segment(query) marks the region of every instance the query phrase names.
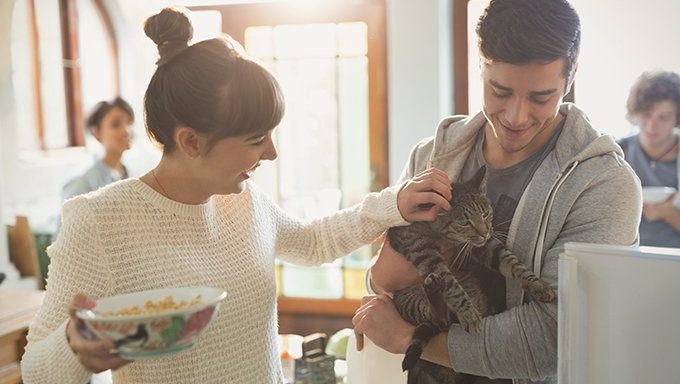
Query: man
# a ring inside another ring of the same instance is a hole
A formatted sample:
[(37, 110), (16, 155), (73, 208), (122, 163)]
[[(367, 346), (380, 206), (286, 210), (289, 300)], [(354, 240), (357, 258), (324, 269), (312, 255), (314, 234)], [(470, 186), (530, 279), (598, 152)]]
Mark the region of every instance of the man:
[[(495, 231), (507, 234), (506, 245), (538, 275), (556, 289), (558, 256), (567, 241), (633, 245), (637, 243), (637, 229), (641, 212), (641, 192), (638, 179), (623, 159), (621, 150), (610, 136), (600, 136), (583, 113), (572, 104), (563, 104), (562, 99), (573, 84), (580, 43), (580, 22), (575, 10), (566, 0), (492, 0), (480, 19), (477, 30), (482, 61), (483, 111), (472, 117), (456, 116), (443, 119), (435, 136), (416, 145), (401, 177), (402, 181), (431, 165), (446, 171), (452, 180), (467, 181), (482, 164), (488, 168), (487, 194), (493, 206)], [(557, 303), (536, 303), (525, 295), (517, 280), (484, 281), (493, 285), (494, 297), (506, 310), (483, 320), (479, 334), (468, 334), (459, 325), (453, 325), (448, 332), (437, 335), (425, 348), (422, 358), (467, 373), (501, 380), (485, 380), (494, 383), (555, 383), (557, 370)], [(353, 320), (360, 345), (364, 334), (379, 346), (393, 353), (404, 353), (415, 328), (399, 317), (388, 293), (418, 283), (421, 277), (403, 257), (385, 244), (371, 272), (371, 284), (380, 295), (365, 297)]]

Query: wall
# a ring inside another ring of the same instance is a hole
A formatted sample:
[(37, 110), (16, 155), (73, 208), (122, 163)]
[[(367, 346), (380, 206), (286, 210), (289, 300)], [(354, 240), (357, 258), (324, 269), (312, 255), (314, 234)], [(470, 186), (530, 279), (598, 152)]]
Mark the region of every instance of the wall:
[(441, 118), (452, 113), (453, 108), (452, 93), (452, 30), (451, 19), (452, 11), (451, 0), (393, 0), (387, 2), (388, 74), (389, 174), (391, 183), (395, 182), (399, 176), (413, 146), (422, 139), (434, 134), (437, 124)]
[(587, 112), (595, 127), (601, 131), (620, 137), (631, 132), (632, 127), (625, 119), (625, 106), (629, 90), (634, 81), (643, 71), (658, 68), (680, 72), (680, 33), (678, 33), (678, 15), (680, 15), (680, 1), (668, 0), (629, 1), (623, 2), (614, 0), (571, 0), (581, 18), (582, 24), (582, 45), (579, 70), (577, 74), (575, 90), (576, 103)]

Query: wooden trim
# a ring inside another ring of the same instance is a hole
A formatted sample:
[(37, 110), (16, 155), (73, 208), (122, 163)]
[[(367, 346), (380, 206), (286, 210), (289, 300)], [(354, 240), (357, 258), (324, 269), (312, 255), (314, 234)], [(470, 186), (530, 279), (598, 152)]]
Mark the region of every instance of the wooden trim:
[(361, 305), (361, 301), (354, 299), (316, 299), (302, 298), (278, 297), (278, 310), (279, 314), (307, 314), (333, 316), (353, 317), (355, 312)]
[(107, 40), (113, 61), (114, 78), (113, 78), (115, 94), (120, 95), (120, 79), (119, 72), (118, 51), (116, 33), (111, 19), (102, 0), (93, 0), (93, 4), (107, 33)]
[(38, 141), (39, 149), (46, 150), (44, 123), (44, 119), (42, 109), (42, 98), (40, 85), (41, 81), (39, 46), (39, 38), (36, 19), (35, 0), (30, 0), (26, 1), (28, 18), (30, 53), (30, 68), (32, 81), (33, 95), (33, 99), (36, 127), (36, 134)]
[(457, 114), (463, 114), (467, 115), (469, 112), (469, 103), (468, 96), (469, 92), (468, 75), (468, 6), (469, 0), (454, 0), (453, 13), (453, 32), (454, 72), (453, 86), (454, 92), (454, 112)]
[(67, 122), (69, 143), (70, 146), (84, 146), (85, 142), (84, 137), (84, 126), (82, 110), (80, 70), (77, 30), (77, 13), (75, 0), (59, 0), (61, 23), (63, 65)]
[(386, 8), (383, 1), (372, 4), (367, 15), (368, 37), (368, 61), (369, 83), (368, 87), (369, 97), (369, 141), (370, 151), (369, 155), (371, 167), (371, 190), (378, 191), (389, 185), (389, 166), (388, 116), (387, 95), (388, 90), (387, 67)]
[(243, 45), (245, 39), (244, 32), (249, 26), (266, 25), (324, 23), (332, 23), (362, 21), (368, 25), (368, 35), (369, 111), (369, 154), (372, 177), (371, 190), (379, 190), (389, 185), (387, 78), (386, 51), (387, 47), (386, 28), (386, 11), (385, 0), (366, 0), (358, 2), (334, 1), (315, 5), (307, 3), (299, 6), (289, 3), (257, 3), (188, 7), (192, 11), (216, 10), (222, 14), (222, 30)]

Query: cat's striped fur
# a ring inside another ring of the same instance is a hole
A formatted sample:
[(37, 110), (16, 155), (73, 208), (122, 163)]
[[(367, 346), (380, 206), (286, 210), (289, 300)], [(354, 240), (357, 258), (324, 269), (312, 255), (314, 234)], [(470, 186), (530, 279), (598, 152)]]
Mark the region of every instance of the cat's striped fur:
[(391, 228), (387, 235), (391, 246), (415, 266), (423, 280), (423, 284), (395, 292), (394, 301), (401, 316), (406, 320), (417, 326), (402, 365), (403, 369), (410, 370), (409, 383), (428, 383), (428, 376), (433, 383), (466, 383), (472, 377), (456, 373), (449, 369), (442, 370), (425, 362), (419, 362), (423, 347), (435, 334), (447, 330), (452, 323), (458, 323), (469, 333), (479, 333), (481, 318), (493, 314), (496, 310), (489, 304), (480, 276), (481, 269), (490, 269), (504, 276), (521, 280), (523, 287), (533, 299), (545, 302), (555, 300), (555, 292), (522, 263), (492, 232), (492, 207), (486, 196), (486, 170), (483, 166), (470, 181), (453, 184), (452, 210), (441, 213), (434, 222), (419, 222), (408, 226)]

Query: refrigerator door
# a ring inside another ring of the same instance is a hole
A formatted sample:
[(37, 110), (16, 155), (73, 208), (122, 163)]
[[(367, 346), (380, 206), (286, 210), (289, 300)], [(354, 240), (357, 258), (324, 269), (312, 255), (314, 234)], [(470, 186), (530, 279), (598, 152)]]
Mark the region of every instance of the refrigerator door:
[(642, 247), (638, 248), (614, 246), (568, 243), (559, 261), (559, 295), (558, 314), (559, 324), (558, 347), (558, 375), (560, 384), (582, 384), (586, 383), (609, 384), (668, 383), (680, 383), (680, 249)]

